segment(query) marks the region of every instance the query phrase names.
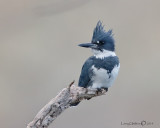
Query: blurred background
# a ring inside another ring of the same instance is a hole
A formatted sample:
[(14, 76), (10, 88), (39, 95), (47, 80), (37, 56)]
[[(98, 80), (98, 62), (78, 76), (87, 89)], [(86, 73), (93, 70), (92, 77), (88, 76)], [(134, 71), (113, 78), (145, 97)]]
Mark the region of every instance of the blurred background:
[[(74, 80), (78, 83), (79, 76), (83, 63), (88, 57), (92, 55), (91, 50), (78, 47), (78, 43), (83, 43), (91, 41), (93, 30), (98, 20), (102, 20), (105, 25), (105, 30), (113, 29), (114, 37), (116, 41), (116, 54), (120, 57), (121, 66), (118, 78), (114, 84), (109, 90), (107, 95), (95, 98), (89, 101), (82, 101), (78, 107), (68, 109), (52, 123), (50, 127), (63, 128), (125, 128), (129, 126), (122, 124), (129, 122), (139, 122), (144, 121), (154, 123), (145, 127), (154, 128), (160, 128), (160, 99), (160, 67), (160, 4), (159, 0), (88, 0), (31, 0), (0, 0), (0, 122), (1, 128), (24, 128), (35, 116), (40, 109), (51, 99), (56, 96), (61, 89), (67, 86)], [(141, 125), (133, 125), (132, 128), (137, 128)]]

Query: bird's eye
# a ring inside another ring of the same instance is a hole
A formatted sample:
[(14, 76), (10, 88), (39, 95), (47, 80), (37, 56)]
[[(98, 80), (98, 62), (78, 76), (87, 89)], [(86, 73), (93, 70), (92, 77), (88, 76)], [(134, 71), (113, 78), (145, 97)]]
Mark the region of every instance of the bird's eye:
[(95, 43), (100, 44), (104, 44), (104, 42), (102, 41), (98, 41)]

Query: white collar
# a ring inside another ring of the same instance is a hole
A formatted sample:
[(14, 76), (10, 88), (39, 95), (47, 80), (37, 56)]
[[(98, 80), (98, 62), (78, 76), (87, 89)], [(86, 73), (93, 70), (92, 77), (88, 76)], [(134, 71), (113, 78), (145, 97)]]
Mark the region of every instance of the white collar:
[(92, 49), (92, 51), (95, 57), (98, 58), (102, 59), (106, 57), (112, 56), (116, 56), (115, 52), (107, 50), (100, 51), (98, 50)]

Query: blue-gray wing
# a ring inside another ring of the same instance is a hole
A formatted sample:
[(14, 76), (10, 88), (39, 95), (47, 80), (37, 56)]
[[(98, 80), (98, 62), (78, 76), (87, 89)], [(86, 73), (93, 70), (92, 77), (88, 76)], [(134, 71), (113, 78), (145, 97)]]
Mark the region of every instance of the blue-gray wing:
[(90, 82), (91, 82), (91, 77), (90, 79), (92, 72), (91, 68), (93, 64), (93, 60), (91, 56), (89, 59), (87, 59), (82, 68), (81, 73), (79, 80), (78, 86), (83, 87), (88, 87)]

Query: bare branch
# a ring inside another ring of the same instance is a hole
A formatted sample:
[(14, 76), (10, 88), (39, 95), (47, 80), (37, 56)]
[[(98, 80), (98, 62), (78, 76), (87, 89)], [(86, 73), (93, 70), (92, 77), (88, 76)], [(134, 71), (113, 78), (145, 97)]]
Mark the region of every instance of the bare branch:
[(84, 99), (90, 99), (97, 96), (104, 95), (106, 92), (107, 91), (103, 89), (99, 91), (96, 90), (98, 89), (91, 89), (80, 87), (76, 87), (78, 86), (73, 85), (74, 81), (68, 86), (70, 87), (65, 88), (54, 98), (40, 110), (33, 120), (33, 121), (28, 124), (27, 128), (47, 128), (51, 123), (53, 121), (66, 109), (70, 107), (74, 104), (81, 102)]

